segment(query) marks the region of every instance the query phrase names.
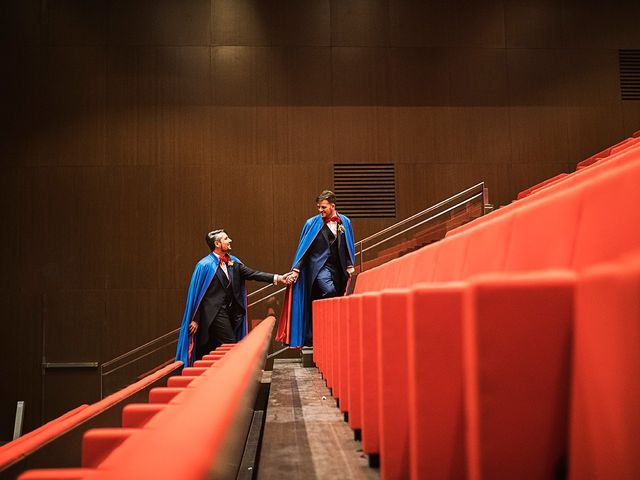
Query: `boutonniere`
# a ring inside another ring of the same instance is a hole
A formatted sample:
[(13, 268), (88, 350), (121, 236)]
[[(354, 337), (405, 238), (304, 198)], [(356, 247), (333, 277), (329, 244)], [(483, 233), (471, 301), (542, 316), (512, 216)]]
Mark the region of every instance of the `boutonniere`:
[(233, 260), (229, 260), (227, 263), (228, 266), (230, 267), (234, 265), (234, 261)]
[(339, 223), (338, 226), (338, 230), (340, 233), (344, 233), (345, 231), (344, 227), (342, 223)]

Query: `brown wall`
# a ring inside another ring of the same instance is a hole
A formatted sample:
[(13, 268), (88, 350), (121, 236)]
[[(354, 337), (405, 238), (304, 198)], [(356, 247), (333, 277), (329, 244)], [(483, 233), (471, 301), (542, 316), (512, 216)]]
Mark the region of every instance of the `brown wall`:
[[(3, 355), (0, 403), (0, 440), (9, 437), (16, 400), (27, 400), (27, 429), (79, 402), (96, 400), (95, 380), (85, 372), (57, 372), (46, 377), (46, 403), (41, 410), (42, 324), (47, 332), (45, 351), (48, 361), (94, 361), (103, 362), (178, 326), (193, 263), (207, 252), (202, 237), (210, 228), (225, 226), (235, 241), (236, 253), (250, 266), (271, 271), (288, 269), (303, 220), (314, 213), (314, 197), (322, 188), (331, 187), (333, 162), (395, 162), (397, 169), (399, 219), (483, 179), (488, 184), (492, 203), (505, 204), (521, 189), (574, 166), (578, 161), (640, 128), (640, 103), (620, 101), (616, 49), (640, 47), (639, 2), (555, 2), (551, 1), (251, 0), (138, 0), (134, 1), (18, 0), (0, 5), (3, 99), (0, 181), (0, 209), (2, 216), (0, 307)], [(355, 220), (358, 239), (388, 224), (388, 220)]]

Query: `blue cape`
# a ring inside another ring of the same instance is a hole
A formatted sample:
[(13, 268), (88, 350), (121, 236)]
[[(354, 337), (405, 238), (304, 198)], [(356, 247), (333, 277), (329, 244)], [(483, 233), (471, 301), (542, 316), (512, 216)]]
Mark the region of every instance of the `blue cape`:
[[(288, 287), (285, 297), (282, 314), (279, 323), (276, 339), (293, 347), (299, 347), (303, 345), (306, 326), (311, 320), (311, 305), (310, 296), (313, 279), (308, 279), (306, 269), (302, 268), (296, 282)], [(305, 254), (324, 224), (321, 215), (317, 215), (308, 219), (303, 226), (299, 243), (294, 257), (293, 266), (295, 266)], [(353, 229), (350, 219), (345, 215), (338, 213), (344, 227), (347, 246), (351, 261), (351, 265), (355, 266), (355, 246)]]
[[(182, 361), (184, 366), (192, 366), (196, 355), (194, 341), (194, 336), (189, 334), (189, 324), (194, 319), (200, 304), (205, 294), (215, 275), (219, 262), (218, 258), (215, 254), (210, 253), (196, 264), (191, 280), (188, 291), (185, 309), (181, 325), (176, 354), (176, 360)], [(242, 329), (239, 340), (245, 336), (247, 331), (246, 314), (246, 294), (244, 282), (241, 282), (241, 297), (243, 300), (245, 313), (243, 317), (242, 325)], [(236, 256), (231, 256), (233, 262), (242, 263)]]

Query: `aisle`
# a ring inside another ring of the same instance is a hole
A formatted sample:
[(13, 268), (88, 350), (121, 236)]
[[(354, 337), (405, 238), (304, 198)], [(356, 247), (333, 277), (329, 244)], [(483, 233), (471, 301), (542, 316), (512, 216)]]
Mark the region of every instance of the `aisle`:
[(379, 470), (369, 468), (367, 456), (362, 452), (360, 443), (353, 440), (353, 432), (344, 421), (317, 368), (303, 368), (299, 359), (282, 359), (274, 362), (268, 407), (258, 473), (258, 479), (309, 478), (330, 478), (379, 479)]

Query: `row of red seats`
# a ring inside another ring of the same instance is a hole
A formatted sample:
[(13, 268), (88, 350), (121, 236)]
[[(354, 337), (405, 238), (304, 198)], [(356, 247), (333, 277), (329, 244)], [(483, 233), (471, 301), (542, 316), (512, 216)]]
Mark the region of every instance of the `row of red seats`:
[[(88, 425), (103, 425), (108, 424), (108, 419), (100, 420), (100, 415), (111, 409), (120, 407), (146, 390), (159, 383), (182, 367), (182, 362), (174, 362), (133, 384), (91, 405), (84, 404), (47, 423), (15, 440), (0, 447), (0, 471), (9, 474), (21, 471), (33, 464), (41, 464), (45, 460), (38, 458), (30, 458), (37, 456), (45, 447), (51, 450), (62, 449), (70, 450), (71, 446), (52, 448), (52, 444), (59, 441), (67, 443), (66, 438), (75, 436), (75, 431), (89, 428)], [(43, 452), (43, 457), (52, 454), (49, 452)]]
[[(640, 130), (633, 133), (631, 137), (626, 138), (617, 144), (607, 148), (583, 160), (576, 165), (576, 170), (580, 170), (596, 163), (600, 163), (604, 162), (611, 157), (627, 149), (632, 147), (640, 141)], [(517, 200), (520, 200), (528, 196), (565, 178), (571, 174), (561, 173), (532, 186), (518, 193)]]
[[(504, 209), (483, 217), (456, 234), (359, 276), (355, 295), (314, 302), (314, 358), (353, 429), (361, 429), (363, 451), (380, 455), (381, 478), (549, 478), (565, 476), (568, 464), (570, 478), (640, 478), (640, 462), (635, 459), (636, 440), (640, 435), (639, 392), (640, 350), (631, 346), (638, 345), (638, 297), (638, 265), (624, 257), (640, 251), (640, 187), (640, 146), (635, 145), (610, 156), (605, 164), (596, 163)], [(629, 285), (622, 303), (603, 303), (595, 276), (604, 269), (623, 276)], [(610, 339), (605, 347), (594, 346), (600, 334)], [(595, 383), (590, 377), (590, 369), (596, 370)]]
[(577, 164), (577, 169), (584, 168), (602, 160), (628, 147), (630, 144), (635, 142), (640, 136), (640, 130), (638, 130), (629, 137), (621, 141), (616, 144), (601, 151), (583, 160)]
[(89, 429), (84, 435), (82, 442), (82, 459), (80, 468), (31, 470), (22, 474), (18, 480), (135, 479), (201, 479), (210, 474), (223, 477), (231, 475), (229, 470), (237, 467), (232, 459), (244, 445), (248, 424), (246, 414), (257, 389), (275, 321), (274, 317), (268, 317), (238, 344), (221, 346), (190, 367), (182, 369), (182, 375), (168, 378), (167, 386), (150, 390), (148, 403), (127, 405), (122, 411), (122, 428)]
[(618, 165), (627, 162), (633, 161), (636, 157), (640, 146), (640, 142), (631, 142), (626, 147), (607, 157), (607, 158), (592, 164), (587, 168), (583, 168), (565, 176), (540, 188), (535, 190), (532, 194), (512, 203), (502, 207), (489, 215), (480, 217), (462, 226), (448, 232), (447, 237), (461, 233), (485, 221), (486, 218), (494, 219), (498, 216), (503, 215), (521, 207), (530, 202), (535, 202), (539, 197), (568, 189), (573, 185), (582, 183), (590, 178), (600, 175), (603, 171), (607, 171), (613, 169)]

